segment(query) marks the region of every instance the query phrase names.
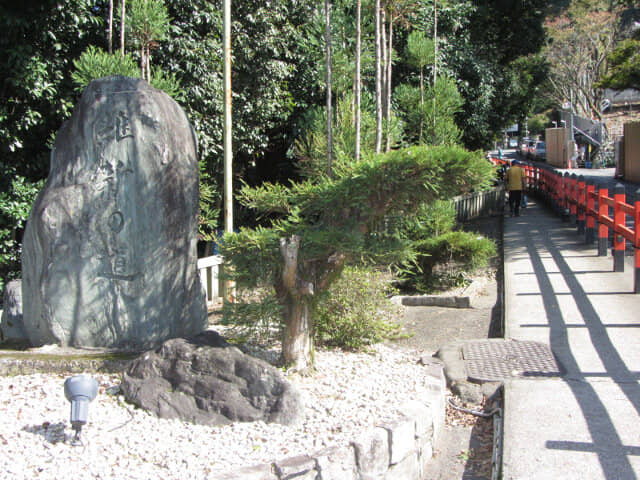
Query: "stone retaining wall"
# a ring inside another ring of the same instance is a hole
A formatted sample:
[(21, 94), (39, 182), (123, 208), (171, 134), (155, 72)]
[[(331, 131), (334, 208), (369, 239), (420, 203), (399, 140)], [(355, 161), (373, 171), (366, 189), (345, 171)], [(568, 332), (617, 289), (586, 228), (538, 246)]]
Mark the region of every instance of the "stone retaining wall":
[(446, 386), (442, 365), (429, 360), (425, 362), (425, 374), (429, 380), (429, 390), (421, 401), (410, 401), (400, 407), (401, 416), (396, 421), (381, 424), (366, 432), (343, 448), (331, 448), (306, 455), (289, 458), (272, 463), (243, 468), (217, 477), (221, 480), (423, 480), (426, 466), (433, 456), (433, 445), (444, 423)]

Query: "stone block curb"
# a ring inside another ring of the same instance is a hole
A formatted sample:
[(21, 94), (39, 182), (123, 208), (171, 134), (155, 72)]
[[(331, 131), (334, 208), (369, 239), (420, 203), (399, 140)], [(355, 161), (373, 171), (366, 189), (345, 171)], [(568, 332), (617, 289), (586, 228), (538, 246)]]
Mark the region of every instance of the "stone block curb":
[(377, 426), (365, 432), (345, 447), (331, 447), (311, 454), (287, 458), (273, 463), (242, 468), (217, 477), (223, 480), (393, 480), (422, 480), (424, 472), (433, 454), (433, 445), (439, 432), (444, 425), (446, 385), (443, 365), (434, 359), (426, 364), (425, 374), (433, 378), (429, 391), (423, 400), (406, 402), (399, 409), (400, 415), (398, 419)]

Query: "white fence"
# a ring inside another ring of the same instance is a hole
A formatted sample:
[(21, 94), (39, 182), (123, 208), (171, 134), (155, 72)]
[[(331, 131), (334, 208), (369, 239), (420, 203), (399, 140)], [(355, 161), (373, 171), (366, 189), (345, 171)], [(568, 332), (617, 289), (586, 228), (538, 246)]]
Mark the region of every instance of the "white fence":
[(223, 257), (219, 255), (212, 256), (201, 258), (197, 260), (197, 268), (206, 297), (207, 307), (212, 306), (220, 302), (223, 295), (223, 291), (219, 277), (223, 262)]

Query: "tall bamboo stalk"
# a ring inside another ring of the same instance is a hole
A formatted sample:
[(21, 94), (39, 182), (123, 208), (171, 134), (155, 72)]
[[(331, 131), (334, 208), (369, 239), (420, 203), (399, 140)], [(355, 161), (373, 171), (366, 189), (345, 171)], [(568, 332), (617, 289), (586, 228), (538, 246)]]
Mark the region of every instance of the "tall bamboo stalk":
[(231, 0), (224, 0), (223, 11), (223, 47), (224, 51), (223, 72), (224, 120), (223, 138), (224, 160), (224, 196), (225, 200), (224, 204), (225, 232), (233, 232), (233, 204), (232, 181), (232, 100), (231, 75), (231, 31), (230, 27), (231, 21)]
[(375, 51), (376, 61), (375, 72), (376, 94), (376, 132), (375, 153), (380, 153), (381, 149), (382, 139), (382, 84), (381, 57), (382, 55), (380, 34), (381, 30), (380, 11), (380, 0), (375, 0), (374, 12), (375, 22)]
[(325, 0), (325, 26), (326, 48), (326, 97), (327, 131), (327, 173), (330, 178), (332, 174), (332, 145), (333, 141), (332, 134), (332, 69), (331, 64), (332, 60), (331, 43), (331, 5), (330, 0)]
[(389, 152), (391, 148), (391, 137), (390, 133), (391, 129), (390, 127), (391, 123), (391, 109), (392, 87), (392, 58), (393, 46), (392, 42), (393, 34), (393, 17), (390, 11), (389, 16), (388, 36), (387, 49), (388, 49), (386, 70), (386, 106), (385, 110), (386, 128), (386, 146), (385, 151)]
[(113, 0), (109, 0), (109, 10), (108, 31), (108, 53), (110, 54), (114, 53), (112, 51), (113, 27)]
[(361, 57), (361, 0), (357, 0), (356, 7), (356, 48), (355, 71), (355, 152), (355, 158), (357, 162), (360, 158), (361, 126)]
[(438, 23), (437, 16), (437, 0), (434, 0), (434, 55), (433, 78), (433, 89), (434, 93), (433, 98), (433, 124), (434, 132), (436, 131), (436, 127), (437, 115), (436, 111), (437, 109), (436, 89), (437, 75), (438, 51), (438, 47), (437, 24)]
[(125, 53), (125, 1), (127, 0), (122, 0), (121, 3), (121, 33), (120, 37), (121, 55), (124, 59)]

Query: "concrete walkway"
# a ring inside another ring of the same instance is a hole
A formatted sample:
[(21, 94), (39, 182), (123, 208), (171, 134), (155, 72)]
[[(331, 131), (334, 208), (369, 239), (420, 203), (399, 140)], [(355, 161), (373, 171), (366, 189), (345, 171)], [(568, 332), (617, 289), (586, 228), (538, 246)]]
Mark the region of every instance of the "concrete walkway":
[(504, 235), (505, 275), (505, 339), (541, 342), (549, 346), (563, 370), (563, 375), (531, 378), (522, 377), (505, 382), (505, 406), (503, 480), (595, 479), (622, 480), (640, 479), (640, 294), (633, 294), (633, 257), (626, 257), (625, 273), (613, 273), (613, 257), (598, 257), (595, 244), (586, 246), (575, 228), (554, 215), (533, 198), (520, 217), (505, 218)]

